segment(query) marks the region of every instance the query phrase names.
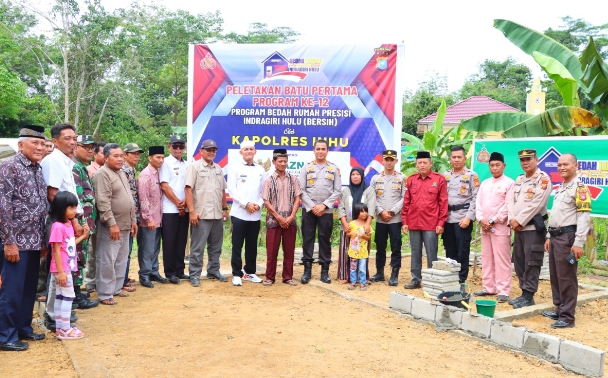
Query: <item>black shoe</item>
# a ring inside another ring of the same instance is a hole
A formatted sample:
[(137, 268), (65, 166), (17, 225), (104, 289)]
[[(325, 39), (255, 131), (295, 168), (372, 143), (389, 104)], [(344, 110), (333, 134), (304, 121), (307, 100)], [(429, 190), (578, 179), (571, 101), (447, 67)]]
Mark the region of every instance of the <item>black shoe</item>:
[(29, 334), (23, 335), (19, 335), (19, 339), (21, 340), (25, 340), (36, 341), (42, 340), (45, 338), (45, 334), (31, 333)]
[(516, 305), (515, 304), (523, 299), (524, 299), (524, 295), (522, 294), (521, 296), (513, 299), (508, 300), (508, 304), (512, 305)]
[(389, 286), (397, 286), (398, 284), (398, 277), (400, 268), (397, 268), (393, 267), (392, 269), (391, 276), (388, 283)]
[(0, 343), (0, 350), (5, 351), (24, 351), (28, 349), (30, 345), (26, 342), (20, 341), (15, 341), (17, 342), (5, 343)]
[(198, 278), (191, 278), (190, 280), (191, 286), (195, 287), (199, 287), (200, 285), (200, 279)]
[(71, 311), (70, 317), (70, 321), (71, 323), (75, 323), (78, 319), (78, 318), (75, 312), (73, 311)]
[(575, 322), (569, 323), (561, 320), (557, 320), (555, 323), (551, 324), (551, 328), (571, 328), (575, 326)]
[(169, 283), (169, 280), (166, 278), (159, 275), (152, 275), (149, 277), (150, 281), (154, 281), (158, 282), (162, 284)]
[(411, 282), (405, 285), (404, 286), (405, 289), (414, 289), (421, 288), (421, 283), (412, 280)]
[(178, 278), (184, 280), (189, 280), (190, 278), (190, 276), (186, 274), (180, 274), (182, 275), (177, 275)]
[(90, 309), (98, 306), (99, 304), (100, 303), (96, 300), (91, 300), (81, 297), (80, 299), (78, 298), (75, 299), (72, 304), (72, 309), (76, 309), (75, 308), (83, 310)]
[(474, 291), (474, 295), (477, 296), (493, 296), (497, 294), (495, 293), (488, 293), (483, 290), (475, 292)]
[(176, 276), (170, 276), (168, 279), (169, 282), (173, 284), (179, 284), (181, 282), (179, 278)]
[(331, 279), (329, 276), (329, 263), (322, 263), (321, 266), (322, 266), (321, 270), (321, 274), (320, 279), (323, 283), (329, 284), (331, 283)]
[(210, 279), (216, 279), (221, 282), (227, 282), (227, 277), (218, 272), (218, 273), (207, 274), (207, 278)]
[(370, 278), (370, 281), (373, 282), (383, 282), (385, 281), (385, 277), (383, 273), (379, 272), (378, 271), (375, 275)]
[(148, 277), (140, 276), (139, 278), (140, 284), (144, 287), (150, 288), (154, 288), (154, 285)]
[(301, 278), (301, 283), (303, 284), (308, 284), (311, 278), (312, 262), (303, 262), (304, 266), (304, 272)]
[(530, 295), (524, 296), (524, 298), (514, 304), (513, 305), (513, 309), (517, 309), (534, 305), (535, 304), (532, 293), (528, 294)]
[(559, 319), (559, 315), (554, 311), (544, 311), (543, 310), (542, 315), (546, 317), (554, 320), (558, 320)]

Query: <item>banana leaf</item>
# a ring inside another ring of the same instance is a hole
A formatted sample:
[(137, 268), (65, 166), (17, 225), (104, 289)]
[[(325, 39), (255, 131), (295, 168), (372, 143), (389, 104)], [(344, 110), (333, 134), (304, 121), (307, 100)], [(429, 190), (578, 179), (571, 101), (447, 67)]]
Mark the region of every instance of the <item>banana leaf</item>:
[(443, 133), (443, 121), (445, 117), (446, 113), (446, 104), (445, 100), (442, 100), (441, 104), (437, 111), (437, 115), (434, 121), (432, 131), (433, 136), (434, 134), (435, 140)]
[(502, 132), (534, 116), (533, 115), (521, 112), (509, 112), (506, 111), (502, 112), (496, 112), (484, 114), (462, 121), (461, 124), (463, 128), (470, 131), (479, 133), (494, 132)]
[(437, 138), (433, 132), (425, 132), (425, 133), (422, 140), (425, 150), (429, 151), (432, 155), (435, 151), (436, 147)]
[(534, 52), (532, 55), (535, 60), (553, 81), (556, 88), (562, 97), (565, 105), (568, 106), (573, 106), (580, 107), (580, 100), (578, 94), (578, 82), (560, 62), (549, 56), (539, 52)]
[(543, 137), (561, 134), (565, 134), (569, 135), (572, 130), (577, 127), (584, 128), (596, 128), (600, 126), (600, 118), (593, 113), (578, 107), (573, 107), (564, 106), (551, 109), (526, 120), (504, 131), (504, 135), (508, 138)]
[(504, 36), (526, 53), (530, 55), (537, 51), (549, 56), (555, 59), (563, 65), (571, 74), (574, 79), (579, 80), (582, 76), (581, 64), (576, 54), (572, 51), (555, 40), (529, 28), (507, 20), (497, 19), (494, 22), (494, 27), (503, 32)]
[(407, 139), (411, 144), (415, 145), (415, 147), (419, 149), (423, 149), (425, 147), (424, 146), (421, 140), (417, 137), (413, 135), (403, 132), (402, 133), (402, 138)]
[(583, 72), (581, 80), (587, 87), (585, 91), (594, 105), (595, 104), (599, 104), (605, 108), (608, 106), (608, 70), (600, 55), (592, 38), (590, 37), (589, 43), (583, 52), (580, 58), (580, 61)]

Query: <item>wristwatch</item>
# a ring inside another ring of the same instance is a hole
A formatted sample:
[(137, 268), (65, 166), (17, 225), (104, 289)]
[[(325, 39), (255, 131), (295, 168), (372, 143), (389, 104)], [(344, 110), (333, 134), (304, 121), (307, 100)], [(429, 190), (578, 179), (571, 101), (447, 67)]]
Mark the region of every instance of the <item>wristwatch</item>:
[(229, 208), (225, 207), (221, 209), (224, 211), (228, 211), (228, 209)]

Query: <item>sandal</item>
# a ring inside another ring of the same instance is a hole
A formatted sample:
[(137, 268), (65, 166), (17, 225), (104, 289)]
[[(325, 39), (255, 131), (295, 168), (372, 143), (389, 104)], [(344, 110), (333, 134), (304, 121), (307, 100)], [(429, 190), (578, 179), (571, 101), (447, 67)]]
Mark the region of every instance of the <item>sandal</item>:
[(271, 280), (267, 279), (262, 282), (263, 286), (271, 286), (275, 283)]
[(292, 286), (297, 286), (297, 282), (295, 280), (291, 279), (290, 280), (284, 281), (282, 282), (285, 284)]
[(338, 281), (342, 284), (346, 284), (350, 281), (348, 280), (340, 280)]
[(129, 295), (128, 293), (124, 291), (120, 291), (119, 293), (115, 294), (116, 296), (121, 297), (128, 297)]
[(74, 327), (66, 330), (61, 329), (57, 329), (56, 331), (56, 335), (57, 339), (64, 340), (72, 340), (81, 339), (84, 337), (84, 333), (81, 332), (78, 328)]
[(367, 290), (367, 285), (363, 284), (360, 286), (360, 290), (363, 291)]
[(136, 291), (136, 287), (132, 286), (128, 284), (124, 286), (123, 285), (122, 291), (127, 292), (132, 292)]
[(114, 299), (110, 298), (111, 299), (100, 300), (100, 303), (106, 305), (115, 305), (119, 302), (116, 302)]
[(355, 285), (353, 284), (349, 284), (347, 288), (349, 289), (347, 290), (353, 290), (355, 289)]

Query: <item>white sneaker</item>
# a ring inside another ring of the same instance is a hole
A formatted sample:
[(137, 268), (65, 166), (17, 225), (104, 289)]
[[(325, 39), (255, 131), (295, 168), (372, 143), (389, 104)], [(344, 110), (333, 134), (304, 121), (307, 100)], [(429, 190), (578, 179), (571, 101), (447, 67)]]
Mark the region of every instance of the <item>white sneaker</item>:
[(232, 285), (235, 286), (242, 286), (242, 281), (241, 277), (235, 276), (233, 276), (232, 281)]
[(245, 273), (243, 277), (243, 280), (248, 281), (255, 283), (261, 283), (262, 281), (261, 277), (260, 279), (256, 274), (247, 274)]

